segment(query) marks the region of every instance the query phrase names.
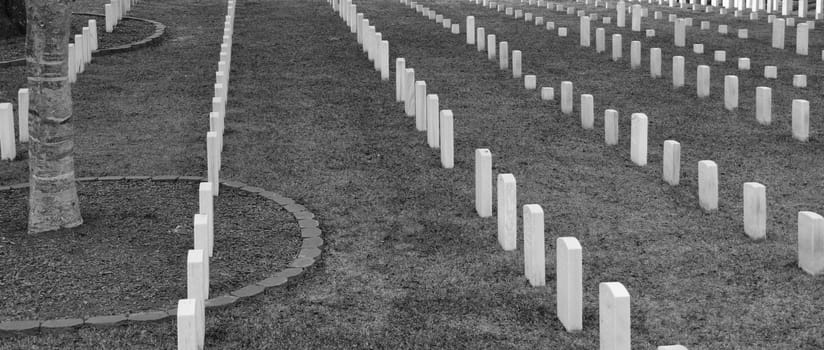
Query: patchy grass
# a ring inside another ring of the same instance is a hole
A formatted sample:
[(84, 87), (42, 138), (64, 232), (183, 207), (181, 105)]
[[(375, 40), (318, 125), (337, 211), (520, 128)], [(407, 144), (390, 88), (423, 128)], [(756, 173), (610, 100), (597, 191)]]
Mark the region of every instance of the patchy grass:
[[(324, 2), (258, 1), (238, 2), (223, 176), (284, 193), (306, 204), (319, 217), (330, 252), (300, 281), (232, 308), (207, 313), (207, 348), (521, 348), (592, 349), (598, 344), (597, 284), (606, 281), (621, 281), (632, 294), (633, 346), (639, 349), (680, 342), (691, 348), (822, 348), (820, 281), (796, 268), (795, 214), (800, 210), (822, 211), (822, 191), (820, 117), (813, 114), (811, 142), (802, 144), (791, 140), (788, 115), (791, 98), (808, 98), (813, 111), (821, 110), (820, 87), (814, 78), (806, 91), (793, 89), (780, 67), (781, 81), (759, 79), (758, 65), (768, 61), (805, 68), (813, 76), (819, 68), (756, 41), (753, 48), (708, 35), (705, 43), (728, 44), (728, 64), (713, 65), (712, 98), (695, 99), (695, 58), (684, 50), (672, 50), (663, 21), (657, 39), (644, 42), (644, 50), (659, 45), (668, 59), (674, 52), (687, 55), (687, 88), (673, 90), (668, 79), (649, 79), (644, 72), (577, 46), (577, 17), (545, 13), (571, 30), (564, 40), (545, 30), (463, 2), (426, 2), (435, 10), (459, 21), (469, 13), (512, 48), (524, 50), (524, 74), (537, 74), (539, 85), (557, 87), (563, 79), (575, 82), (575, 93), (593, 93), (597, 113), (611, 107), (621, 112), (621, 143), (615, 147), (604, 146), (601, 117), (592, 131), (581, 130), (577, 114), (562, 115), (554, 102), (546, 103), (463, 40), (397, 2), (363, 1), (357, 5), (390, 43), (392, 58), (401, 57), (456, 116), (456, 169), (441, 169), (437, 155), (394, 99), (394, 81), (382, 82), (346, 27)], [(85, 174), (142, 172), (203, 174), (203, 136), (217, 57), (223, 2), (147, 1), (142, 16), (171, 24), (172, 39), (157, 48), (102, 59), (74, 85), (78, 130), (78, 172)], [(519, 204), (540, 203), (546, 212), (548, 287), (532, 289), (523, 277), (522, 253), (500, 251), (495, 239), (495, 219), (480, 219), (473, 213), (473, 151), (481, 146), (493, 150), (495, 173), (513, 173), (518, 180)], [(174, 322), (10, 339), (5, 348), (174, 348)], [(561, 236), (577, 236), (584, 248), (584, 332), (567, 334), (555, 317), (554, 239)], [(741, 185), (747, 181), (758, 181), (768, 186), (768, 240), (752, 243), (741, 231)], [(708, 158), (719, 163), (721, 210), (707, 215), (697, 207), (696, 162)], [(753, 56), (755, 71), (740, 75), (742, 109), (731, 113), (722, 109), (720, 75), (735, 72), (736, 49)], [(629, 160), (629, 115), (635, 111), (650, 115), (649, 165), (637, 168)], [(670, 188), (661, 181), (661, 144), (668, 138), (682, 142), (682, 185)], [(756, 85), (773, 86), (774, 125), (758, 126), (751, 106)], [(24, 164), (0, 168), (0, 182), (25, 179)], [(627, 53), (632, 33), (622, 32)]]

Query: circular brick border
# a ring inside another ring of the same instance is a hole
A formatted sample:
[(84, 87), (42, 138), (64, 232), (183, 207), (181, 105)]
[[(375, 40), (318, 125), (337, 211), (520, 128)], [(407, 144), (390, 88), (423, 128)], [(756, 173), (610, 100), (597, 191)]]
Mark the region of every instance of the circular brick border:
[[(92, 52), (92, 56), (102, 56), (131, 51), (157, 44), (161, 42), (166, 29), (165, 25), (159, 22), (152, 20), (134, 17), (124, 16), (122, 20), (132, 20), (146, 22), (154, 25), (155, 29), (154, 33), (143, 39), (130, 43), (109, 48), (98, 49)], [(24, 58), (5, 61), (0, 61), (0, 67), (7, 67), (21, 65), (25, 65), (25, 58)], [(75, 15), (95, 16), (105, 18), (102, 14), (77, 12), (72, 14)]]
[[(239, 301), (254, 297), (269, 288), (280, 286), (300, 275), (320, 259), (324, 243), (318, 221), (314, 219), (314, 214), (307, 210), (303, 205), (297, 204), (294, 200), (276, 193), (235, 181), (222, 181), (220, 186), (253, 193), (275, 202), (289, 212), (293, 214), (299, 225), (303, 242), (298, 257), (288, 264), (286, 268), (262, 280), (245, 286), (229, 293), (206, 300), (204, 305), (208, 309), (213, 309), (230, 306)], [(25, 320), (0, 322), (0, 336), (27, 335), (35, 335), (41, 332), (55, 332), (68, 331), (86, 326), (106, 328), (131, 323), (158, 321), (176, 316), (176, 308), (161, 310), (147, 310), (125, 314), (94, 316), (86, 318), (67, 318), (44, 320)], [(109, 176), (76, 178), (77, 182), (102, 181), (119, 181), (123, 180), (164, 182), (177, 181), (206, 182), (206, 178), (194, 176), (166, 176)], [(0, 186), (0, 191), (30, 187), (28, 182), (9, 186)]]

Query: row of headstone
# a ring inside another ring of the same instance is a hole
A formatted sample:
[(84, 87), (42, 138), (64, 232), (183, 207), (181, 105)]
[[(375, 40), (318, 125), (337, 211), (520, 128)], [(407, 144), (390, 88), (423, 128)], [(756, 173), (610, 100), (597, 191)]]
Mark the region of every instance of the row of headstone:
[(77, 82), (77, 75), (85, 71), (85, 65), (91, 63), (92, 59), (92, 53), (97, 50), (99, 41), (98, 36), (96, 22), (95, 20), (89, 20), (88, 26), (82, 28), (81, 33), (74, 35), (74, 42), (68, 45), (68, 78), (71, 83)]
[(138, 0), (111, 0), (109, 4), (104, 4), (105, 28), (106, 32), (111, 33), (120, 20), (130, 11), (132, 6), (136, 4)]
[(210, 130), (207, 134), (207, 174), (208, 182), (199, 183), (198, 193), (199, 197), (198, 212), (193, 218), (193, 249), (188, 250), (187, 259), (187, 297), (178, 301), (177, 318), (177, 329), (178, 349), (186, 349), (199, 350), (204, 348), (205, 334), (205, 304), (209, 297), (209, 284), (210, 276), (209, 261), (214, 253), (214, 197), (218, 195), (220, 163), (223, 140), (224, 122), (228, 92), (234, 17), (235, 13), (235, 0), (228, 0), (227, 5), (227, 14), (224, 20), (224, 27), (217, 71), (215, 75), (214, 94), (212, 101), (212, 111), (209, 115), (209, 126)]
[[(0, 103), (0, 160), (14, 160), (16, 156), (16, 152), (14, 110), (12, 103)], [(29, 138), (28, 128), (29, 104), (29, 89), (25, 88), (18, 89), (18, 124), (19, 128), (18, 133), (19, 142), (24, 143), (28, 142)]]

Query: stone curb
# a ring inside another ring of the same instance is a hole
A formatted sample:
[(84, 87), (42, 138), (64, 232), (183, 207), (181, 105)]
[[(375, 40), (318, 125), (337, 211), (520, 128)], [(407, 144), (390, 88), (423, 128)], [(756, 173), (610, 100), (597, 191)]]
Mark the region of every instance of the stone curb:
[[(141, 39), (137, 41), (122, 45), (108, 48), (99, 49), (92, 52), (92, 57), (99, 56), (103, 56), (135, 50), (150, 46), (156, 45), (161, 42), (166, 29), (165, 25), (157, 21), (141, 18), (127, 16), (123, 16), (123, 20), (132, 20), (146, 22), (152, 24), (155, 28), (154, 33), (145, 38)], [(26, 59), (24, 58), (20, 58), (6, 61), (0, 61), (0, 68), (21, 65), (25, 65)], [(73, 15), (95, 16), (103, 18), (106, 16), (94, 13), (74, 12)]]
[[(300, 233), (303, 240), (298, 256), (283, 269), (262, 280), (254, 282), (223, 295), (214, 297), (205, 301), (205, 308), (216, 309), (231, 306), (242, 300), (246, 300), (263, 293), (268, 289), (284, 285), (290, 280), (298, 277), (321, 258), (323, 242), (318, 220), (312, 219), (316, 216), (302, 205), (296, 204), (294, 200), (264, 189), (247, 185), (236, 181), (221, 181), (221, 186), (255, 194), (277, 203), (283, 208), (293, 214), (300, 228)], [(84, 327), (96, 327), (100, 328), (115, 327), (131, 323), (138, 323), (142, 324), (176, 318), (176, 308), (165, 310), (143, 310), (126, 314), (93, 316), (84, 319), (65, 317), (47, 320), (21, 320), (0, 322), (0, 338), (18, 335), (36, 335), (42, 332), (60, 332), (71, 331)], [(206, 182), (206, 178), (195, 176), (162, 175), (160, 176), (108, 176), (75, 178), (79, 182), (102, 181), (149, 181), (160, 182), (181, 181)], [(0, 191), (7, 191), (29, 187), (28, 183), (0, 186)]]

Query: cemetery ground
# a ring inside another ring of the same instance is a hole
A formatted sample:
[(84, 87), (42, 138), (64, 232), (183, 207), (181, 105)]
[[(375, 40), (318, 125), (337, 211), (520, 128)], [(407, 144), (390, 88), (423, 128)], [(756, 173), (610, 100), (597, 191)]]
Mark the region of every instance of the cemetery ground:
[[(640, 69), (631, 71), (627, 57), (618, 63), (590, 48), (578, 48), (577, 17), (540, 10), (571, 29), (569, 38), (466, 2), (423, 2), (463, 26), (466, 14), (524, 53), (524, 74), (537, 74), (538, 86), (558, 87), (564, 79), (575, 83), (575, 113), (563, 115), (556, 102), (547, 102), (463, 40), (396, 1), (361, 1), (357, 6), (390, 43), (391, 61), (400, 56), (455, 115), (455, 168), (446, 170), (394, 96), (394, 81), (382, 81), (343, 22), (324, 1), (237, 1), (222, 177), (291, 196), (318, 215), (325, 243), (322, 259), (299, 279), (228, 308), (207, 311), (206, 347), (227, 349), (320, 348), (519, 348), (592, 349), (598, 345), (598, 282), (623, 282), (631, 296), (633, 349), (680, 343), (692, 349), (812, 349), (824, 347), (822, 281), (797, 268), (796, 214), (801, 210), (822, 212), (823, 162), (818, 111), (822, 110), (820, 60), (770, 49), (767, 41), (742, 42), (690, 31), (705, 44), (748, 53), (755, 65), (750, 72), (739, 72), (733, 61), (712, 65), (711, 97), (695, 98), (695, 65), (711, 63), (711, 54), (693, 55), (673, 48), (667, 22), (646, 20), (660, 34), (644, 44), (644, 51), (657, 46), (664, 51), (663, 79), (649, 79), (647, 58)], [(132, 13), (167, 24), (167, 36), (160, 46), (95, 59), (73, 87), (77, 176), (136, 175), (206, 175), (205, 140), (225, 5), (224, 1), (141, 1)], [(531, 287), (523, 276), (523, 252), (503, 252), (497, 244), (495, 218), (479, 218), (474, 210), (474, 149), (490, 148), (495, 173), (513, 173), (518, 181), (518, 205), (540, 203), (546, 215), (547, 287)], [(168, 321), (0, 339), (0, 348), (123, 349), (174, 349), (175, 321)], [(555, 315), (555, 237), (576, 236), (583, 246), (584, 305), (583, 332), (567, 333)], [(151, 198), (170, 194), (148, 187), (101, 206), (130, 206), (171, 213), (157, 218), (156, 238), (191, 223), (191, 212)], [(767, 185), (767, 240), (751, 241), (742, 231), (741, 185), (752, 180)], [(719, 211), (706, 213), (697, 205), (697, 161), (714, 160), (719, 166)], [(650, 116), (649, 164), (640, 168), (629, 160), (629, 114), (641, 112)], [(158, 243), (178, 256), (162, 268), (134, 259), (128, 269), (161, 268), (170, 288), (185, 288), (183, 242)], [(680, 186), (670, 186), (661, 181), (661, 144), (670, 138), (682, 143)], [(791, 138), (789, 115), (793, 97), (811, 101), (811, 141), (802, 144)], [(763, 85), (773, 87), (773, 124), (764, 127), (754, 120), (754, 89)], [(10, 101), (26, 79), (23, 67), (0, 68), (0, 99)], [(742, 107), (730, 113), (723, 106), (723, 74), (739, 74)], [(620, 140), (617, 146), (604, 145), (603, 109), (620, 110)], [(24, 160), (0, 164), (0, 185), (26, 182), (28, 169)], [(577, 96), (582, 92), (595, 96), (595, 130), (581, 129)], [(674, 53), (687, 57), (686, 87), (673, 90), (668, 59)], [(216, 240), (223, 234), (219, 220), (230, 220), (238, 206), (222, 194), (216, 198)], [(788, 81), (795, 66), (809, 76), (808, 89), (795, 89)], [(237, 230), (269, 223), (278, 219), (246, 214)], [(761, 79), (765, 62), (779, 65), (779, 81)], [(88, 253), (98, 253), (104, 242), (87, 242)], [(287, 244), (287, 237), (265, 241), (269, 247)], [(627, 53), (632, 32), (621, 28)], [(37, 282), (47, 271), (22, 276)], [(165, 301), (184, 297), (180, 293), (159, 298)], [(94, 207), (80, 203), (87, 216)]]

